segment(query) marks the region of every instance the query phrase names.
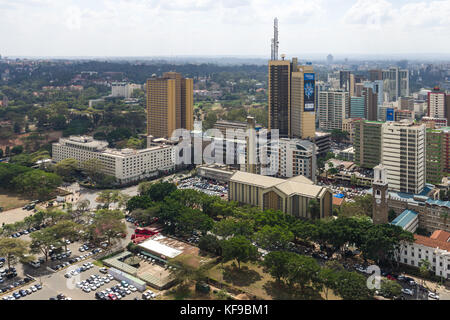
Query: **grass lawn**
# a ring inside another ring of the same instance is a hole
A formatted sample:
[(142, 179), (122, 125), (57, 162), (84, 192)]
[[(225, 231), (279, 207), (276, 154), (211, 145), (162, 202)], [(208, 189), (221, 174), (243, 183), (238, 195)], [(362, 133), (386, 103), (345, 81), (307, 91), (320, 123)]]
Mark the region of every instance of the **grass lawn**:
[[(316, 299), (318, 300), (325, 299), (325, 293), (323, 292), (318, 293), (314, 292), (304, 292), (302, 296), (295, 296), (289, 292), (288, 288), (276, 282), (272, 276), (263, 272), (263, 268), (254, 263), (241, 263), (241, 270), (238, 269), (234, 262), (228, 262), (223, 265), (223, 270), (221, 264), (218, 264), (209, 270), (209, 274), (210, 278), (233, 287), (238, 288), (253, 296), (267, 300), (279, 300), (302, 299)], [(341, 300), (341, 298), (335, 296), (330, 289), (328, 292), (328, 300)]]
[(27, 204), (34, 199), (31, 199), (19, 194), (9, 191), (2, 189), (0, 189), (0, 207), (3, 207), (3, 211), (5, 211), (13, 209), (22, 207)]

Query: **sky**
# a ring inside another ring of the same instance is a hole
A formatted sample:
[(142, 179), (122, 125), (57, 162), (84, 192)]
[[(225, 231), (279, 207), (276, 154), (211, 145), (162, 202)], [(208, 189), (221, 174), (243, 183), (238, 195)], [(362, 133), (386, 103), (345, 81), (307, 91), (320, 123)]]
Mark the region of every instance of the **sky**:
[(335, 55), (351, 53), (356, 54), (408, 54), (433, 53), (450, 54), (450, 0), (236, 0), (0, 0), (0, 54), (4, 56), (119, 56), (136, 57), (193, 55), (198, 56), (210, 56), (221, 55), (270, 57), (270, 40), (273, 35), (273, 17), (279, 17), (279, 53), (293, 54), (328, 53)]

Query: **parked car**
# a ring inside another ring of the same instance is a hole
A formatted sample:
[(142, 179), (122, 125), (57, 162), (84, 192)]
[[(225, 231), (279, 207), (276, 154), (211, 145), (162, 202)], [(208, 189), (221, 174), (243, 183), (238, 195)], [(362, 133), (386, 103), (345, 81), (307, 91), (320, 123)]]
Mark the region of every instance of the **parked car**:
[(401, 290), (401, 292), (408, 295), (413, 296), (414, 292), (410, 289), (405, 288)]
[(440, 299), (439, 295), (433, 292), (429, 292), (428, 294), (428, 298), (435, 300), (439, 300)]

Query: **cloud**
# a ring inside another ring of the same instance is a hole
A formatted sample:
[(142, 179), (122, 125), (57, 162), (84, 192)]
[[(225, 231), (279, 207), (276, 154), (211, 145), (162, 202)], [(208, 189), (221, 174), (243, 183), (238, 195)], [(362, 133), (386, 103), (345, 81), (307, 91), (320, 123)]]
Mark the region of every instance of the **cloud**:
[(349, 24), (362, 25), (376, 27), (380, 27), (384, 24), (392, 20), (395, 15), (395, 11), (391, 3), (385, 0), (358, 0), (346, 13), (343, 18), (343, 22)]

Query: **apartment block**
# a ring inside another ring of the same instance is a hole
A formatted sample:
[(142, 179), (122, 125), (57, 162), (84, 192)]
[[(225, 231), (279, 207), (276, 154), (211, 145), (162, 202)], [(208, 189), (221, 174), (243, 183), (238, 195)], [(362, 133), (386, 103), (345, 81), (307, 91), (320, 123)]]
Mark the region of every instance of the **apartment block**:
[(349, 93), (341, 90), (336, 91), (325, 91), (319, 92), (318, 106), (319, 126), (320, 130), (326, 130), (330, 131), (334, 129), (338, 129), (341, 130), (343, 121), (346, 117), (346, 112), (349, 108), (350, 100)]

